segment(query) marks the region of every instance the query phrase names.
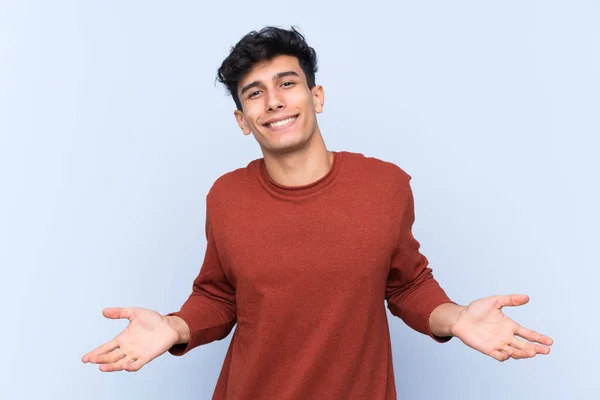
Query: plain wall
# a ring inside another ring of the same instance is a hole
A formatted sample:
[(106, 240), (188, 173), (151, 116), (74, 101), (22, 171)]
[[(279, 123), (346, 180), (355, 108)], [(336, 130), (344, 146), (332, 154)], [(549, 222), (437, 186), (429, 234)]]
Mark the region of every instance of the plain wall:
[(100, 373), (97, 365), (80, 363), (81, 356), (121, 332), (127, 322), (103, 319), (101, 309), (111, 306), (141, 306), (165, 313), (178, 309), (188, 295), (204, 255), (205, 194), (217, 177), (262, 156), (254, 138), (242, 136), (233, 118), (234, 102), (215, 81), (216, 70), (231, 48), (246, 32), (271, 24), (283, 27), (297, 26), (320, 56), (317, 82), (325, 87), (326, 101), (319, 121), (328, 149), (353, 151), (394, 162), (410, 174), (417, 207), (414, 233), (439, 282), (454, 300), (463, 304), (493, 294), (529, 293), (530, 304), (504, 311), (521, 324), (555, 338), (550, 356), (500, 363), (465, 346), (456, 338), (443, 345), (411, 330), (389, 312), (398, 396), (404, 399), (600, 399), (597, 302), (600, 146), (600, 3), (596, 1), (503, 1), (340, 2), (192, 1), (1, 1), (0, 6), (0, 275), (1, 326), (0, 399), (210, 399), (231, 337), (197, 348), (180, 359), (166, 354), (135, 373)]

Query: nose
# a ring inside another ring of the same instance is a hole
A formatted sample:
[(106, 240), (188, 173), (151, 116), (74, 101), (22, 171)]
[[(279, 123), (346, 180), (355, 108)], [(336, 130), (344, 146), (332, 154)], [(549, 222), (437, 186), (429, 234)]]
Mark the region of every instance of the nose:
[(277, 92), (270, 94), (267, 100), (267, 111), (273, 111), (283, 109), (285, 106), (282, 98), (280, 97), (279, 96)]

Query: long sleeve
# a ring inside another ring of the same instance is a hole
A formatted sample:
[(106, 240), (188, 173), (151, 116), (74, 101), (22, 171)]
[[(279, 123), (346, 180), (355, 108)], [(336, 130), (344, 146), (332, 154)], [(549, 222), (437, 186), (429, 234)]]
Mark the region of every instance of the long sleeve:
[(442, 342), (449, 339), (431, 336), (429, 321), (431, 310), (450, 300), (434, 279), (411, 231), (415, 216), (409, 176), (395, 164), (357, 153), (336, 151), (329, 171), (318, 180), (303, 186), (284, 186), (271, 179), (263, 157), (222, 176), (214, 183), (207, 197), (207, 247), (205, 259), (190, 296), (178, 313), (191, 327), (190, 343), (169, 349), (174, 354), (183, 354), (195, 346), (225, 337), (235, 327), (212, 399), (290, 400), (302, 398), (364, 400), (395, 400), (397, 396), (390, 340), (388, 308), (411, 327)]
[(204, 260), (199, 273), (193, 283), (192, 292), (179, 311), (167, 314), (181, 317), (187, 324), (190, 329), (190, 341), (186, 344), (178, 344), (169, 349), (170, 353), (177, 356), (183, 355), (195, 347), (225, 338), (232, 330), (236, 322), (236, 300), (235, 289), (226, 276), (221, 265), (213, 233), (208, 199), (205, 228), (207, 244)]
[(419, 252), (420, 245), (412, 233), (412, 227), (415, 219), (413, 194), (410, 185), (410, 176), (406, 174), (406, 178), (402, 183), (400, 203), (403, 208), (400, 219), (399, 235), (396, 248), (392, 257), (386, 289), (386, 297), (388, 308), (392, 314), (400, 318), (411, 328), (421, 333), (428, 335), (438, 342), (447, 342), (451, 337), (437, 337), (431, 332), (429, 324), (429, 316), (436, 307), (444, 303), (454, 303), (447, 295), (434, 278), (427, 258)]

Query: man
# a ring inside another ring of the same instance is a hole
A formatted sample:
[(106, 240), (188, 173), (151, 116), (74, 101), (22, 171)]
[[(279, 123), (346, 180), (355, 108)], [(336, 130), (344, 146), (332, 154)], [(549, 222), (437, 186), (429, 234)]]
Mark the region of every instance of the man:
[(226, 85), (236, 104), (235, 117), (244, 135), (254, 135), (264, 157), (218, 178), (207, 195), (206, 235), (207, 245), (204, 261), (190, 295), (180, 311), (164, 315), (142, 308), (107, 308), (102, 313), (109, 318), (129, 318), (130, 325), (112, 340), (82, 357), (82, 361), (100, 364), (100, 371), (136, 371), (165, 351), (179, 356), (202, 344), (225, 338), (237, 323), (214, 393), (214, 399), (396, 399), (389, 331), (385, 305), (412, 328), (442, 343), (455, 336), (467, 345), (500, 361), (548, 354), (552, 339), (518, 325), (501, 312), (503, 306), (519, 306), (529, 301), (526, 295), (491, 296), (462, 306), (452, 302), (434, 278), (412, 232), (414, 207), (409, 175), (392, 163), (345, 151), (327, 151), (315, 116), (324, 109), (324, 88), (315, 84), (316, 54), (298, 31), (268, 27), (243, 37), (217, 71), (219, 80)]

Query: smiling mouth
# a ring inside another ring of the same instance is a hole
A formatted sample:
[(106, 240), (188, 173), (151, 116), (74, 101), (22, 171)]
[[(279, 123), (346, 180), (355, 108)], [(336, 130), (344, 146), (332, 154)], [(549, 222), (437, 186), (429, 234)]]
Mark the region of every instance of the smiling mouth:
[(284, 120), (279, 121), (263, 125), (271, 129), (282, 129), (290, 125), (294, 122), (295, 122), (298, 116), (298, 115), (291, 117)]

